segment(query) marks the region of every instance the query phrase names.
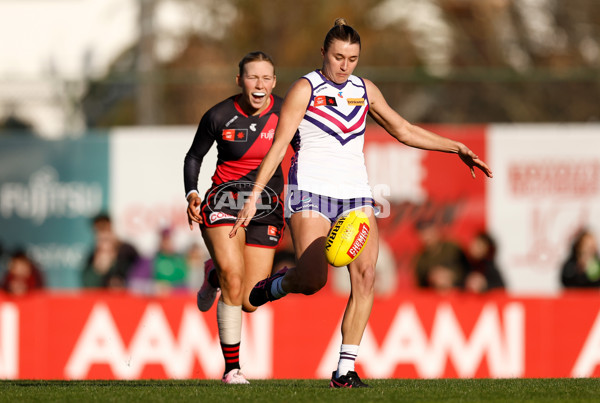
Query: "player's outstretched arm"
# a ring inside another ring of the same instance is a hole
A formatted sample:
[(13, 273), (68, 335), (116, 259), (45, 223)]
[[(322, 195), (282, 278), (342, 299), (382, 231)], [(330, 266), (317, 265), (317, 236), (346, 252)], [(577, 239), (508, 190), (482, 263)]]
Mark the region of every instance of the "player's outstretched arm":
[(476, 167), (489, 177), (493, 176), (491, 171), (487, 165), (481, 160), (467, 147), (461, 143), (426, 130), (420, 127), (413, 125), (403, 118), (389, 106), (379, 89), (370, 81), (365, 79), (370, 105), (369, 113), (372, 118), (389, 133), (399, 141), (409, 146), (420, 149), (452, 153), (457, 153), (461, 159), (470, 169), (472, 177), (476, 177), (474, 168)]

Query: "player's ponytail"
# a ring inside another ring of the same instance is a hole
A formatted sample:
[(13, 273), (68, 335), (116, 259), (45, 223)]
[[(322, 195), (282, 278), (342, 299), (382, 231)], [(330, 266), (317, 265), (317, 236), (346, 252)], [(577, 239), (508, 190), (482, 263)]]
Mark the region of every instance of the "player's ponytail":
[(324, 51), (327, 51), (329, 47), (334, 40), (339, 40), (353, 44), (356, 43), (361, 47), (361, 42), (360, 37), (358, 33), (355, 29), (348, 25), (345, 19), (340, 17), (335, 20), (334, 25), (328, 32), (325, 38), (323, 46)]
[(334, 27), (337, 26), (344, 25), (348, 25), (347, 21), (342, 17), (340, 17), (336, 19), (334, 23)]

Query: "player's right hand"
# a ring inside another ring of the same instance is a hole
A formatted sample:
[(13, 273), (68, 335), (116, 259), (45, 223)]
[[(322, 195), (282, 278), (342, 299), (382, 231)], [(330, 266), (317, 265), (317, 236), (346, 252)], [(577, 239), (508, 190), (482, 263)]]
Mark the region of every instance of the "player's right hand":
[(463, 144), (460, 144), (458, 154), (462, 161), (469, 167), (472, 177), (475, 178), (476, 176), (474, 167), (476, 167), (482, 171), (485, 175), (491, 178), (494, 177), (491, 170), (484, 161), (480, 160), (476, 154)]
[(247, 200), (243, 208), (239, 211), (237, 217), (236, 221), (229, 234), (229, 237), (232, 238), (236, 235), (238, 228), (242, 227), (246, 227), (250, 222), (256, 213), (256, 205), (254, 201), (249, 202)]
[(195, 222), (202, 225), (203, 221), (202, 217), (200, 214), (200, 207), (201, 201), (200, 197), (196, 194), (189, 195), (188, 202), (187, 213), (190, 230), (193, 230), (193, 223)]

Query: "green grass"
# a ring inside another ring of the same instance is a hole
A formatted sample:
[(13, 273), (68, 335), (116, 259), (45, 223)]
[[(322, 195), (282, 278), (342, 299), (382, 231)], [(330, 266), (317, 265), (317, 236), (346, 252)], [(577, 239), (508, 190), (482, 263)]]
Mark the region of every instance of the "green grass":
[(386, 379), (384, 380), (367, 380), (372, 387), (368, 389), (329, 389), (327, 380), (253, 380), (251, 385), (226, 386), (215, 380), (155, 381), (0, 381), (0, 402), (46, 402), (50, 401), (71, 402), (256, 402), (264, 403), (279, 402), (317, 403), (322, 402), (457, 402), (587, 402), (600, 401), (600, 379), (478, 379), (410, 380)]

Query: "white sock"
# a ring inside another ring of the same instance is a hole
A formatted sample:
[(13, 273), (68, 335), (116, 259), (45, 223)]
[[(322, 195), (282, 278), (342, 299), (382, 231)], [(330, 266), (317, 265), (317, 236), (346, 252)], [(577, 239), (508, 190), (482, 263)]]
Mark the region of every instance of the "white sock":
[(355, 370), (355, 361), (358, 354), (359, 345), (352, 345), (342, 344), (341, 346), (337, 372), (336, 374), (336, 378), (345, 375), (349, 372)]
[(271, 285), (271, 293), (276, 299), (284, 297), (288, 293), (283, 290), (282, 285), (282, 281), (284, 277), (285, 276), (283, 276), (274, 280)]
[(219, 335), (221, 343), (232, 345), (235, 344), (240, 343), (241, 339), (242, 319), (242, 306), (232, 306), (225, 304), (220, 298), (217, 305), (217, 319)]

